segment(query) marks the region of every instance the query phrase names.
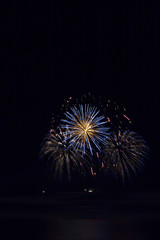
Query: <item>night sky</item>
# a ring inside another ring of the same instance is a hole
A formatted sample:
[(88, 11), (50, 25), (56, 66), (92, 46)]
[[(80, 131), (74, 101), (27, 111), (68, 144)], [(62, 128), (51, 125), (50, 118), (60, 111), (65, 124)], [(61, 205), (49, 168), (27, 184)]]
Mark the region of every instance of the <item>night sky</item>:
[(159, 107), (159, 58), (160, 50), (159, 46), (160, 40), (159, 10), (155, 6), (143, 4), (114, 5), (114, 4), (103, 5), (91, 3), (82, 3), (76, 0), (70, 6), (67, 2), (64, 6), (51, 1), (36, 5), (31, 0), (22, 5), (11, 4), (6, 7), (6, 13), (4, 17), (1, 31), (2, 37), (1, 51), (2, 59), (2, 72), (1, 103), (2, 124), (1, 147), (2, 151), (0, 173), (0, 185), (2, 194), (10, 193), (39, 192), (49, 181), (47, 177), (47, 171), (39, 159), (40, 143), (50, 127), (52, 113), (59, 109), (64, 98), (72, 96), (78, 97), (83, 94), (89, 92), (110, 98), (127, 108), (129, 116), (133, 121), (137, 131), (147, 142), (150, 148), (150, 158), (137, 184), (143, 189), (152, 190), (159, 190), (159, 169), (160, 165), (159, 154), (158, 121)]

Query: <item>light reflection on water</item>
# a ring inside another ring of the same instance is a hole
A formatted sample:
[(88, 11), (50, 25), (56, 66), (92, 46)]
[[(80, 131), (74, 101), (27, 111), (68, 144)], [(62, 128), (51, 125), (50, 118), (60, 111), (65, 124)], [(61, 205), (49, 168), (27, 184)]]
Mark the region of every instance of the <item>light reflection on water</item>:
[(7, 199), (0, 199), (0, 240), (6, 239), (37, 240), (107, 240), (160, 240), (160, 195), (139, 195), (125, 196), (122, 198), (105, 198), (101, 196), (87, 195), (80, 194), (66, 195), (65, 194), (49, 199), (28, 199), (24, 198)]
[(135, 239), (146, 240), (153, 240), (158, 239), (159, 227), (159, 221), (154, 219), (132, 219), (132, 217), (124, 218), (122, 215), (121, 219), (112, 218), (112, 220), (96, 219), (61, 219), (35, 220), (30, 219), (8, 220), (1, 222), (1, 232), (6, 239), (30, 239), (57, 240), (83, 240), (81, 239), (88, 240), (122, 240), (126, 239), (131, 240)]
[(62, 221), (48, 224), (48, 232), (46, 238), (46, 240), (54, 239), (58, 240), (59, 239), (67, 240), (72, 239), (76, 239), (80, 240), (84, 239), (89, 240), (104, 240), (109, 239), (118, 240), (122, 240), (126, 239), (130, 240), (137, 239), (146, 240), (150, 240), (159, 239), (157, 233), (158, 235), (158, 223), (150, 221), (151, 222), (143, 222), (130, 220), (126, 219), (121, 221), (116, 221), (115, 223), (111, 223), (105, 220), (83, 219), (77, 219), (79, 220), (74, 220)]

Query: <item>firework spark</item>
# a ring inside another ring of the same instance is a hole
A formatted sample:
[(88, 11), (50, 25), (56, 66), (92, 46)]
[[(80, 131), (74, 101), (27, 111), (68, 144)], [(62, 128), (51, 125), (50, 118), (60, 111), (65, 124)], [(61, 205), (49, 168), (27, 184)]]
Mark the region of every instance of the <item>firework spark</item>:
[[(103, 96), (94, 96), (94, 95), (90, 93), (86, 93), (88, 94), (83, 95), (79, 98), (70, 97), (64, 100), (64, 101), (61, 108), (61, 112), (65, 112), (70, 111), (71, 108), (76, 107), (77, 109), (79, 108), (79, 104), (83, 105), (87, 104), (91, 106), (95, 106), (96, 108), (100, 110), (100, 112), (104, 115), (108, 122), (108, 124), (107, 124), (111, 131), (124, 130), (131, 129), (133, 130), (134, 129), (134, 125), (132, 121), (128, 115), (126, 108), (120, 105), (120, 106), (114, 101), (107, 98)], [(60, 119), (63, 118), (62, 116)]]
[(129, 178), (130, 176), (130, 171), (137, 175), (137, 170), (139, 170), (143, 167), (144, 163), (144, 159), (147, 158), (149, 149), (142, 137), (140, 136), (136, 133), (132, 131), (127, 130), (121, 132), (119, 129), (118, 134), (117, 134), (113, 132), (110, 136), (108, 140), (108, 143), (103, 151), (102, 160), (103, 165), (104, 167), (103, 169), (107, 172), (115, 176), (116, 177), (120, 177), (124, 183), (125, 178), (126, 174)]
[(58, 128), (57, 127), (58, 131), (51, 129), (48, 135), (45, 137), (41, 146), (40, 157), (43, 158), (47, 159), (48, 162), (54, 174), (54, 179), (58, 178), (58, 179), (62, 180), (62, 175), (63, 177), (66, 173), (68, 179), (71, 180), (71, 171), (74, 170), (78, 171), (81, 174), (85, 175), (87, 169), (90, 169), (90, 165), (86, 158), (82, 157), (82, 152), (81, 154), (80, 150), (75, 153), (73, 146), (69, 147), (68, 142), (65, 137), (66, 133), (65, 133), (60, 129), (62, 128)]
[(101, 149), (100, 144), (106, 144), (109, 133), (108, 132), (109, 128), (104, 125), (108, 122), (106, 121), (101, 121), (106, 117), (102, 116), (96, 116), (100, 113), (98, 112), (96, 107), (93, 107), (88, 104), (83, 105), (79, 105), (79, 109), (75, 106), (69, 109), (73, 112), (71, 113), (67, 111), (65, 115), (67, 119), (62, 119), (61, 121), (66, 124), (61, 124), (62, 129), (66, 129), (70, 131), (66, 138), (69, 139), (70, 145), (71, 147), (73, 144), (76, 150), (81, 149), (83, 153), (84, 154), (85, 154), (86, 148), (91, 150), (90, 151), (92, 155), (93, 154), (92, 145), (94, 144), (98, 149), (99, 150)]

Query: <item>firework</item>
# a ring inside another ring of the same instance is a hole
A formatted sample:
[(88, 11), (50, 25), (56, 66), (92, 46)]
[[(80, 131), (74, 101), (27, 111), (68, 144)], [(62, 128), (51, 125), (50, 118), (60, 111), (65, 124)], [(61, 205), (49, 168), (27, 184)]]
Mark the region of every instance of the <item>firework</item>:
[(100, 150), (101, 148), (100, 144), (106, 144), (109, 133), (108, 132), (109, 128), (104, 125), (108, 122), (106, 121), (101, 121), (105, 119), (105, 117), (103, 116), (98, 116), (99, 112), (96, 107), (93, 107), (88, 104), (84, 104), (86, 105), (79, 105), (79, 109), (75, 106), (70, 108), (71, 112), (66, 111), (65, 115), (67, 119), (62, 119), (62, 122), (66, 124), (61, 124), (62, 129), (68, 130), (69, 132), (66, 137), (69, 141), (71, 146), (73, 145), (77, 152), (78, 148), (79, 149), (85, 154), (86, 148), (91, 150), (90, 151), (93, 155), (93, 151), (92, 147), (93, 145)]
[(148, 147), (142, 137), (140, 136), (136, 133), (128, 130), (122, 131), (119, 130), (117, 134), (114, 132), (111, 134), (108, 140), (108, 143), (103, 151), (102, 158), (102, 167), (105, 172), (115, 176), (116, 177), (120, 177), (124, 183), (125, 178), (126, 174), (129, 178), (131, 172), (135, 174), (137, 174), (137, 170), (139, 170), (143, 167), (144, 163), (144, 159), (147, 158), (148, 152)]
[[(93, 176), (100, 171), (105, 172), (120, 178), (121, 178), (124, 183), (126, 176), (130, 177), (132, 173), (136, 174), (144, 165), (144, 160), (147, 156), (149, 149), (142, 137), (135, 133), (133, 124), (125, 107), (119, 106), (113, 101), (105, 97), (97, 96), (96, 97), (89, 93), (78, 98), (70, 97), (64, 100), (60, 110), (57, 114), (52, 116), (52, 127), (53, 129), (45, 138), (41, 148), (40, 156), (47, 159), (54, 173), (55, 178), (61, 178), (67, 175), (70, 180), (73, 172), (77, 171), (85, 176), (89, 171)], [(60, 125), (61, 127), (56, 127)]]
[(66, 175), (69, 180), (71, 180), (71, 174), (72, 170), (77, 171), (81, 174), (85, 175), (88, 168), (89, 169), (90, 169), (90, 165), (88, 160), (86, 158), (82, 157), (82, 152), (81, 154), (80, 150), (75, 153), (74, 148), (73, 146), (69, 146), (67, 141), (66, 138), (66, 132), (63, 132), (61, 128), (60, 127), (56, 129), (58, 130), (51, 129), (48, 135), (45, 137), (41, 146), (40, 157), (46, 159), (47, 159), (49, 165), (54, 174), (54, 179), (58, 178), (58, 179), (62, 180), (62, 176)]

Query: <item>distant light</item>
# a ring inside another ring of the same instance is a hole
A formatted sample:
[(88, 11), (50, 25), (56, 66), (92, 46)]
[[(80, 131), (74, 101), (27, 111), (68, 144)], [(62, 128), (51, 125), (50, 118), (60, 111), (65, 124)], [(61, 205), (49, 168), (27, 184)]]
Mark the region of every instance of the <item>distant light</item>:
[(88, 192), (93, 192), (93, 190), (91, 189), (89, 189)]
[(45, 190), (43, 190), (42, 192), (44, 195), (45, 191)]

